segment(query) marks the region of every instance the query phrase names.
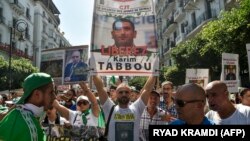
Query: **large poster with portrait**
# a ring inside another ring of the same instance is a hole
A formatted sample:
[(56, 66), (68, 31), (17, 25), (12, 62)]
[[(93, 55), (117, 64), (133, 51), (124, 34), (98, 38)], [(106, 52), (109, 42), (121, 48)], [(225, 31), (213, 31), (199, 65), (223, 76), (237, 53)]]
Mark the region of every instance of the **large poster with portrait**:
[(92, 74), (105, 75), (115, 75), (138, 76), (159, 75), (159, 64), (158, 49), (156, 39), (156, 34), (155, 17), (152, 0), (96, 0), (94, 9), (92, 31), (91, 47), (90, 62), (90, 66)]
[(62, 48), (46, 50), (42, 51), (41, 60), (40, 71), (43, 72), (50, 74), (53, 78), (55, 82), (55, 84), (59, 85), (64, 84), (73, 84), (77, 83), (81, 81), (88, 81), (89, 74), (89, 70), (88, 59), (89, 50), (88, 46), (76, 46), (78, 47)]
[(195, 83), (199, 85), (204, 88), (208, 83), (209, 79), (209, 69), (186, 69), (186, 76), (185, 83)]
[(221, 80), (225, 82), (227, 86), (230, 93), (234, 93), (238, 92), (239, 82), (239, 71), (238, 60), (239, 56), (240, 55), (236, 54), (223, 53), (222, 56), (222, 71)]
[(87, 81), (88, 79), (89, 68), (87, 63), (88, 57), (88, 48), (75, 48), (73, 49), (69, 49), (65, 50), (65, 62), (64, 67), (65, 65), (64, 72), (64, 84), (71, 83), (75, 83), (81, 81)]
[(53, 78), (54, 79), (54, 83), (58, 85), (61, 84), (62, 84), (63, 70), (62, 71), (63, 66), (64, 56), (64, 50), (54, 50), (50, 51), (46, 51), (41, 53), (41, 60), (40, 71), (43, 72), (50, 74)]

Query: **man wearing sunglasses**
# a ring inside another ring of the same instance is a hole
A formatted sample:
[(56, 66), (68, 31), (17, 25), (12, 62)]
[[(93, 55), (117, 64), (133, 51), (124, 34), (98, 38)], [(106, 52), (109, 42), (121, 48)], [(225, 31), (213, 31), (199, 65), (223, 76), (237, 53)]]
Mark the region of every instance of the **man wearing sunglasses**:
[(214, 123), (207, 118), (205, 116), (204, 107), (205, 109), (206, 101), (206, 97), (204, 89), (198, 85), (193, 83), (189, 83), (191, 84), (186, 84), (182, 86), (178, 89), (176, 94), (175, 103), (178, 115), (178, 119), (170, 123), (170, 125), (214, 125)]
[(239, 125), (250, 124), (250, 107), (239, 104), (234, 105), (230, 100), (229, 97), (229, 93), (227, 89), (227, 87), (225, 83), (221, 81), (213, 81), (208, 84), (205, 89), (207, 98), (208, 100), (209, 108), (211, 109), (206, 115), (207, 117), (215, 122), (215, 124), (224, 125), (232, 124), (233, 125)]
[[(97, 126), (98, 124), (98, 118), (100, 110), (99, 106), (97, 102), (96, 98), (88, 88), (85, 82), (79, 82), (80, 85), (86, 95), (87, 96), (83, 96), (83, 95), (78, 97), (76, 102), (77, 106), (77, 111), (73, 111), (69, 109), (62, 105), (61, 106), (57, 100), (54, 101), (53, 106), (54, 107), (55, 107), (62, 117), (66, 118), (70, 123), (71, 125), (80, 127), (81, 126)], [(90, 108), (90, 103), (91, 105), (91, 111)]]
[[(131, 105), (129, 104), (130, 100), (131, 89), (130, 88), (127, 84), (123, 83), (118, 86), (116, 90), (117, 98), (118, 105), (114, 107), (114, 111), (112, 113), (110, 120), (108, 134), (108, 140), (111, 141), (125, 140), (132, 141), (139, 141), (139, 131), (140, 119), (143, 111), (148, 100), (150, 94), (153, 88), (155, 83), (156, 77), (150, 76), (145, 84), (141, 95), (135, 102), (134, 101)], [(109, 114), (112, 108), (115, 104), (112, 101), (108, 96), (107, 92), (105, 90), (104, 85), (101, 78), (97, 76), (93, 76), (93, 80), (98, 92), (100, 100), (103, 110), (105, 114), (105, 119), (107, 120), (109, 116)]]

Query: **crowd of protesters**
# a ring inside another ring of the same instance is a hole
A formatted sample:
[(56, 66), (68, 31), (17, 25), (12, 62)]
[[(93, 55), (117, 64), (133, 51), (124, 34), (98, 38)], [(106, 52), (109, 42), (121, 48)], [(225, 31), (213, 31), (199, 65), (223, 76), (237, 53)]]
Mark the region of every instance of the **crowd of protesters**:
[(25, 79), (23, 84), (24, 92), (21, 98), (14, 93), (8, 96), (4, 94), (0, 94), (0, 140), (8, 141), (11, 140), (54, 140), (58, 139), (63, 140), (103, 140), (116, 141), (120, 140), (149, 141), (149, 125), (223, 125), (230, 125), (250, 124), (250, 89), (244, 88), (238, 95), (240, 101), (230, 99), (230, 94), (225, 83), (218, 81), (212, 81), (204, 88), (195, 84), (185, 84), (179, 87), (175, 91), (173, 82), (167, 81), (163, 82), (160, 88), (156, 89), (156, 83), (157, 77), (153, 76), (149, 77), (142, 90), (124, 83), (122, 83), (106, 88), (101, 77), (97, 76), (92, 77), (96, 90), (91, 90), (85, 82), (80, 82), (78, 89), (68, 89), (65, 93), (61, 94), (55, 91), (55, 86), (50, 75), (43, 73), (33, 73)]

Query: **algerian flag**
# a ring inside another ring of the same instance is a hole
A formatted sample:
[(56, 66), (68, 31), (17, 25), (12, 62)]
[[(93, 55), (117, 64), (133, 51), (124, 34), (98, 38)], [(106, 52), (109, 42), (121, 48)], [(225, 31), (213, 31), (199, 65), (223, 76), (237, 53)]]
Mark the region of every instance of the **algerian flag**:
[(110, 83), (110, 85), (114, 85), (115, 87), (116, 83), (116, 79), (115, 76), (112, 76), (109, 81)]

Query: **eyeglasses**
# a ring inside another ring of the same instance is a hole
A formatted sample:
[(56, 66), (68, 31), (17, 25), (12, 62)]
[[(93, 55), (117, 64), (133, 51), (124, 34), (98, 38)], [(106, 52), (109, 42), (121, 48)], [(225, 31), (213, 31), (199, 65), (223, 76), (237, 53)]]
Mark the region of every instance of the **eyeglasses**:
[(81, 106), (83, 104), (84, 105), (88, 105), (90, 103), (87, 101), (80, 101), (76, 104), (79, 106)]
[(124, 93), (127, 94), (129, 93), (129, 91), (120, 91), (117, 93), (122, 94)]
[(186, 104), (191, 103), (200, 102), (204, 102), (204, 100), (196, 100), (184, 101), (179, 99), (175, 99), (175, 104), (179, 107), (184, 107)]

